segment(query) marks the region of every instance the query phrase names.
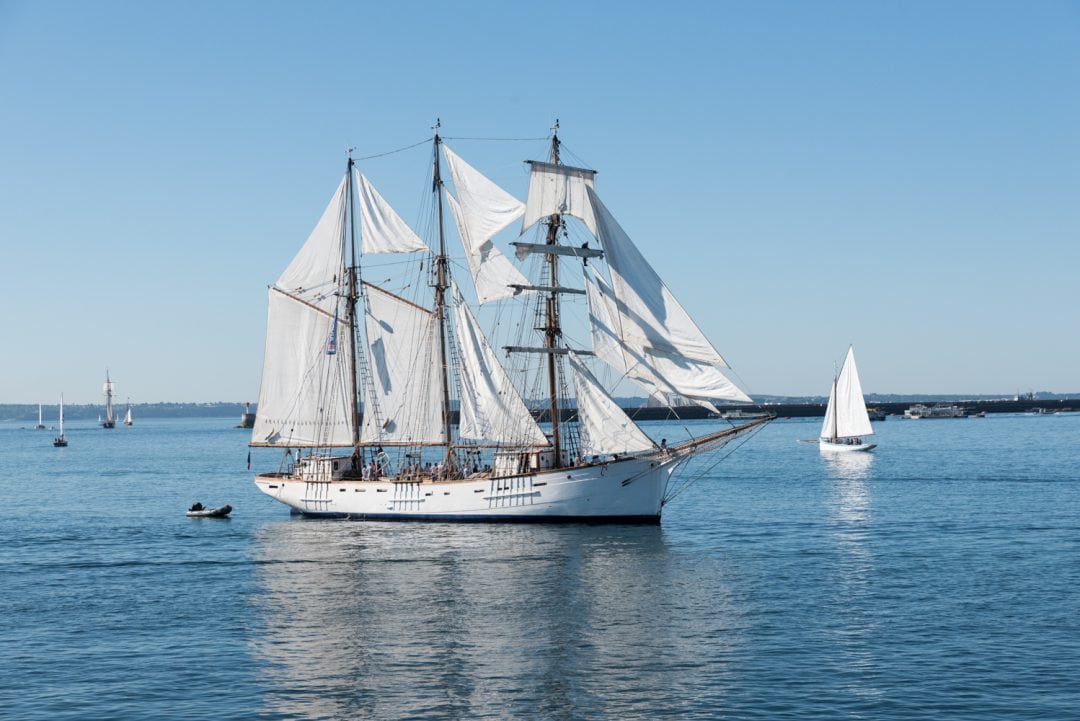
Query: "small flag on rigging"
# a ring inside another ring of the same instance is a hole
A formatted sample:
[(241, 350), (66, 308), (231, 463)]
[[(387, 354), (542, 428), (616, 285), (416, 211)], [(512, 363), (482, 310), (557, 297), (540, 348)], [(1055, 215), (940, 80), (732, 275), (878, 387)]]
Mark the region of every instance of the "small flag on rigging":
[(337, 351), (338, 311), (336, 307), (335, 310), (331, 329), (325, 345), (325, 355), (335, 355)]

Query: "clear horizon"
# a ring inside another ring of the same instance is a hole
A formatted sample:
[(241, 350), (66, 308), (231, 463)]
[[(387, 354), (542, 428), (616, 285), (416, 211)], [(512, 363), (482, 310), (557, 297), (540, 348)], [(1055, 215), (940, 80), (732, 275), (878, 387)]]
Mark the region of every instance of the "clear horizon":
[[(5, 253), (3, 369), (0, 394), (9, 403), (100, 403), (106, 367), (117, 385), (118, 401), (182, 397), (197, 403), (230, 396), (258, 400), (266, 292), (307, 236), (339, 178), (349, 145), (363, 158), (428, 138), (436, 116), (457, 151), (519, 198), (525, 194), (524, 158), (542, 156), (545, 141), (481, 142), (465, 138), (542, 138), (557, 117), (568, 151), (599, 171), (598, 188), (626, 230), (735, 370), (733, 377), (753, 395), (821, 396), (849, 343), (855, 344), (863, 387), (904, 395), (1010, 395), (1031, 390), (1061, 393), (1080, 386), (1075, 270), (1080, 264), (1080, 6), (1074, 3), (737, 4), (549, 3), (539, 6), (400, 4), (149, 4), (109, 0), (95, 4), (0, 2), (0, 90), (10, 111), (0, 117), (5, 146), (0, 167), (0, 233)], [(422, 148), (363, 162), (365, 171), (407, 220), (418, 218), (428, 149)], [(560, 42), (547, 49), (523, 39), (547, 33), (558, 16)]]

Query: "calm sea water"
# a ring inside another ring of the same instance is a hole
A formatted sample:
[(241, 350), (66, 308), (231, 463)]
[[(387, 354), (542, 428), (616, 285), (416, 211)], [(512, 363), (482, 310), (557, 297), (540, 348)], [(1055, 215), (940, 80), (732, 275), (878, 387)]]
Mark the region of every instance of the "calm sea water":
[[(232, 419), (148, 420), (110, 431), (75, 424), (66, 450), (51, 447), (52, 432), (0, 425), (0, 717), (15, 719), (757, 719), (1080, 719), (1080, 414), (876, 423), (881, 447), (870, 456), (829, 460), (796, 439), (816, 437), (818, 421), (776, 421), (725, 460), (699, 459), (680, 478), (699, 478), (666, 509), (662, 527), (391, 524), (303, 520), (255, 491), (245, 467), (247, 434), (231, 428)], [(182, 512), (192, 501), (235, 506), (234, 518), (223, 521), (187, 519)], [(705, 425), (646, 424), (651, 433), (674, 440)], [(275, 454), (261, 453), (252, 467), (274, 468)]]

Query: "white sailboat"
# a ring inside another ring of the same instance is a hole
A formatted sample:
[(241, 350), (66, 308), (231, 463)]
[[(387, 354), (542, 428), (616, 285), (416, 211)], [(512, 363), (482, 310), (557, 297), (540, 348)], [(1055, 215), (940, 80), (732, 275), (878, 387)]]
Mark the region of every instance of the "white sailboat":
[(106, 380), (103, 386), (103, 393), (105, 397), (105, 414), (104, 419), (100, 421), (103, 428), (110, 429), (115, 428), (115, 420), (113, 412), (113, 407), (112, 400), (115, 393), (115, 388), (109, 377), (108, 369), (106, 375)]
[(39, 415), (37, 424), (35, 427), (36, 430), (44, 430), (46, 427), (43, 422), (42, 410), (42, 406), (39, 402)]
[(123, 421), (123, 425), (129, 427), (133, 425), (132, 410), (130, 400), (128, 400), (124, 417)]
[(53, 445), (56, 447), (66, 447), (68, 444), (64, 430), (63, 394), (61, 393), (59, 409), (59, 435), (54, 438)]
[[(255, 476), (257, 488), (303, 515), (363, 518), (480, 521), (597, 520), (656, 523), (675, 486), (671, 474), (690, 457), (722, 446), (762, 426), (768, 418), (720, 430), (680, 444), (655, 443), (619, 408), (588, 365), (594, 356), (659, 399), (687, 398), (711, 409), (713, 400), (751, 402), (723, 373), (726, 363), (649, 265), (596, 194), (593, 170), (562, 165), (557, 130), (552, 135), (550, 162), (531, 162), (528, 201), (523, 204), (443, 145), (436, 124), (433, 144), (432, 252), (349, 160), (344, 178), (304, 246), (269, 291), (267, 335), (260, 393), (250, 446), (282, 449), (280, 470)], [(502, 346), (512, 361), (504, 368), (450, 271), (442, 204), (450, 205), (478, 302), (505, 302), (524, 312), (515, 343)], [(592, 349), (571, 347), (564, 336), (560, 306), (563, 296), (586, 300)], [(514, 242), (519, 260), (533, 256), (540, 277), (534, 284), (493, 244), (493, 237), (519, 219), (538, 242)], [(413, 254), (396, 292), (361, 279), (382, 253)], [(543, 395), (549, 431), (540, 427), (524, 398)], [(586, 244), (566, 244), (570, 232), (586, 233)], [(444, 156), (454, 191), (441, 177)], [(576, 273), (584, 288), (572, 286)], [(596, 266), (605, 260), (606, 276)]]
[(819, 440), (820, 451), (835, 452), (863, 452), (872, 450), (877, 444), (863, 442), (863, 437), (874, 434), (867, 411), (855, 362), (853, 347), (849, 348), (839, 372), (835, 377), (830, 392), (828, 405)]

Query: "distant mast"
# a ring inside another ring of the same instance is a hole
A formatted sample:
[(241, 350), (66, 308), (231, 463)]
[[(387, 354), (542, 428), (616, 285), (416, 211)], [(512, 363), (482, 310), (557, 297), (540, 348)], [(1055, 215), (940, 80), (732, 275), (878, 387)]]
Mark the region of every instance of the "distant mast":
[(59, 414), (59, 426), (60, 432), (58, 437), (54, 438), (53, 445), (56, 447), (66, 447), (68, 443), (65, 436), (64, 430), (64, 426), (63, 393), (60, 397)]
[(103, 386), (103, 393), (105, 397), (105, 415), (102, 424), (102, 428), (111, 429), (115, 427), (115, 420), (113, 410), (113, 405), (112, 401), (114, 394), (114, 385), (111, 381), (107, 369), (106, 376), (106, 381)]
[(42, 406), (39, 402), (39, 414), (38, 421), (36, 427), (37, 430), (41, 430), (45, 429), (45, 425), (43, 423), (42, 410)]

